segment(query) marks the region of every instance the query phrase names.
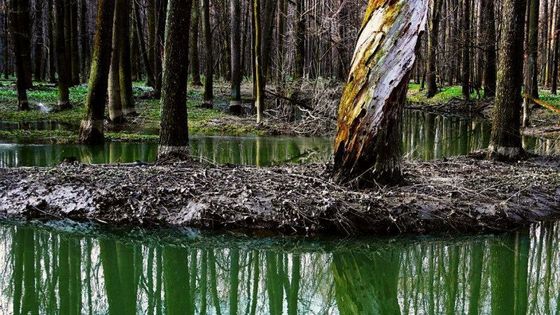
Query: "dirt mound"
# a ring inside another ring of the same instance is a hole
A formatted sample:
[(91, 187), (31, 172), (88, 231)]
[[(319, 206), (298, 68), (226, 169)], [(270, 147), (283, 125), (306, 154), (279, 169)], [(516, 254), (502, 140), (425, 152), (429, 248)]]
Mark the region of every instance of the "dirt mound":
[(146, 226), (189, 226), (209, 229), (254, 230), (290, 234), (336, 233), (349, 235), (448, 232), (504, 231), (554, 217), (560, 212), (560, 159), (539, 157), (512, 165), (468, 158), (431, 162), (405, 162), (407, 183), (398, 187), (381, 187), (365, 190), (355, 190), (340, 186), (330, 180), (328, 165), (310, 165), (267, 168), (245, 167), (222, 167), (198, 165), (187, 163), (144, 166), (138, 165), (105, 166), (63, 165), (53, 168), (0, 169), (0, 216), (31, 219), (35, 218), (87, 220), (118, 225), (126, 224)]

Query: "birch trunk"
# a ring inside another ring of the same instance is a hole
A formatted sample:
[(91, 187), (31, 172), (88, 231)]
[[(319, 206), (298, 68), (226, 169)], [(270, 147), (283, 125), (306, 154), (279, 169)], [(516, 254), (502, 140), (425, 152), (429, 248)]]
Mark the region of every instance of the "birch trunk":
[(401, 158), (400, 146), (401, 134), (400, 121), (410, 75), (416, 59), (416, 52), (420, 37), (425, 28), (428, 6), (428, 0), (403, 0), (391, 1), (370, 0), (356, 47), (348, 81), (341, 100), (338, 117), (338, 132), (335, 144), (335, 178), (341, 182), (355, 181), (361, 184), (370, 184), (374, 181), (389, 183), (398, 182), (401, 178), (400, 162)]

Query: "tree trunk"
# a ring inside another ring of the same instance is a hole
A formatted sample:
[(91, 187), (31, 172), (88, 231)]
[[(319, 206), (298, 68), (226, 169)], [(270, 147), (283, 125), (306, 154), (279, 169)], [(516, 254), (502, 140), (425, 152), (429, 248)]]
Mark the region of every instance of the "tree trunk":
[(121, 102), (123, 114), (126, 116), (136, 115), (135, 105), (133, 96), (132, 83), (131, 49), (130, 32), (130, 24), (131, 2), (132, 0), (122, 0), (123, 2), (119, 34), (121, 41), (119, 55), (119, 81), (121, 97)]
[(94, 42), (87, 98), (86, 100), (87, 116), (81, 123), (79, 141), (84, 144), (96, 144), (104, 142), (104, 113), (107, 94), (108, 77), (111, 60), (112, 30), (114, 11), (114, 0), (98, 0), (97, 24)]
[(187, 97), (189, 33), (192, 0), (169, 0), (169, 8), (167, 20), (167, 34), (165, 42), (165, 50), (163, 82), (161, 104), (162, 112), (160, 138), (158, 153), (159, 158), (170, 155), (177, 155), (181, 156), (188, 153), (188, 136), (187, 109), (186, 105)]
[(87, 15), (88, 17), (88, 4), (87, 0), (80, 0), (81, 12), (80, 28), (81, 36), (81, 52), (82, 50), (81, 66), (82, 82), (87, 82), (88, 73), (88, 66), (91, 58), (90, 53), (89, 32)]
[(78, 0), (73, 0), (68, 4), (70, 4), (71, 18), (70, 17), (71, 27), (71, 57), (72, 67), (71, 65), (72, 73), (72, 85), (80, 85), (80, 57), (79, 44), (78, 11)]
[(534, 104), (530, 99), (538, 99), (539, 95), (538, 90), (538, 73), (537, 69), (538, 53), (538, 41), (539, 37), (538, 33), (539, 23), (539, 11), (540, 5), (539, 0), (528, 0), (528, 20), (526, 56), (527, 56), (526, 62), (525, 83), (525, 94), (531, 98), (524, 97), (523, 108), (523, 127), (527, 127), (529, 124), (530, 107)]
[(54, 6), (55, 14), (55, 41), (58, 76), (58, 89), (59, 91), (58, 108), (62, 110), (70, 108), (69, 93), (69, 70), (67, 64), (67, 53), (65, 45), (65, 32), (64, 28), (65, 14), (65, 7), (67, 4), (67, 0), (55, 0)]
[(34, 67), (35, 79), (38, 81), (42, 81), (44, 77), (43, 76), (43, 62), (44, 58), (43, 53), (43, 47), (44, 43), (43, 38), (43, 0), (35, 0), (35, 27), (36, 39), (34, 49), (35, 60)]
[[(560, 13), (556, 12), (556, 21), (554, 29), (554, 37), (553, 35), (554, 40), (552, 58), (551, 73), (552, 71), (551, 80), (551, 92), (553, 95), (557, 95), (558, 81), (558, 72), (560, 48)], [(557, 7), (556, 11), (560, 10), (560, 6)]]
[(463, 0), (463, 34), (462, 75), (462, 92), (463, 96), (466, 101), (470, 100), (470, 73), (471, 69), (470, 64), (470, 55), (471, 35), (470, 4), (471, 0)]
[(436, 95), (438, 90), (436, 79), (436, 58), (439, 44), (438, 40), (439, 32), (439, 24), (441, 16), (441, 10), (444, 0), (433, 0), (432, 5), (429, 29), (428, 47), (427, 84), (427, 97), (430, 98)]
[(122, 35), (123, 5), (125, 0), (115, 0), (115, 9), (113, 21), (112, 38), (112, 47), (111, 64), (108, 79), (108, 108), (110, 121), (115, 124), (120, 124), (124, 122), (124, 116), (122, 111), (122, 107), (120, 83), (120, 55), (123, 44), (122, 39)]
[(30, 81), (31, 81), (30, 35), (29, 30), (30, 21), (29, 14), (29, 0), (10, 0), (10, 31), (13, 38), (15, 59), (16, 63), (16, 80), (18, 99), (18, 110), (29, 110), (29, 105), (27, 97), (27, 88), (31, 87)]
[(420, 37), (425, 27), (428, 7), (426, 0), (400, 0), (388, 2), (370, 0), (355, 51), (349, 78), (340, 103), (338, 118), (338, 131), (335, 143), (335, 178), (340, 182), (348, 182), (355, 181), (360, 184), (370, 184), (374, 181), (389, 183), (397, 182), (402, 179), (400, 167), (401, 117), (408, 85), (408, 81), (416, 59), (416, 52)]
[(55, 28), (54, 23), (55, 23), (53, 13), (54, 8), (53, 7), (53, 0), (48, 0), (48, 4), (47, 15), (48, 19), (47, 24), (47, 32), (49, 40), (48, 52), (49, 68), (49, 80), (52, 84), (56, 82), (56, 75), (55, 77), (56, 70), (57, 56), (55, 56), (55, 38), (53, 33)]
[(155, 97), (158, 98), (161, 96), (162, 81), (163, 69), (162, 64), (163, 60), (164, 42), (165, 36), (166, 18), (167, 4), (167, 0), (156, 0), (158, 10), (157, 11), (156, 36), (154, 56), (155, 60), (154, 70), (155, 78)]
[(254, 81), (256, 86), (255, 106), (257, 113), (257, 123), (259, 124), (262, 122), (264, 89), (263, 86), (264, 82), (263, 77), (263, 70), (262, 66), (263, 62), (261, 50), (261, 42), (262, 34), (261, 36), (260, 6), (260, 0), (253, 0), (252, 3), (253, 7), (252, 14), (253, 23), (254, 39), (253, 55), (254, 59), (255, 71), (254, 69), (255, 77)]
[(500, 53), (495, 106), (493, 116), (493, 124), (489, 154), (490, 158), (502, 160), (514, 160), (523, 155), (520, 131), (521, 90), (523, 78), (523, 64), (519, 61), (523, 59), (523, 50), (526, 0), (504, 0), (502, 11), (503, 17), (502, 34), (499, 46)]
[(191, 41), (190, 50), (192, 85), (197, 86), (202, 86), (200, 74), (199, 55), (198, 40), (199, 42), (199, 23), (200, 9), (200, 5), (198, 0), (193, 0), (192, 18), (191, 25)]
[[(147, 10), (147, 26), (148, 30), (147, 35), (148, 35), (147, 56), (149, 63), (150, 72), (152, 73), (152, 76), (148, 76), (147, 85), (153, 87), (155, 87), (155, 55), (154, 55), (156, 44), (156, 0), (146, 0)], [(140, 12), (139, 4), (135, 4), (136, 8), (136, 15), (140, 25), (141, 25)], [(139, 27), (138, 33), (143, 36), (144, 29)]]
[(299, 80), (303, 79), (304, 75), (305, 53), (305, 38), (306, 24), (304, 8), (304, 0), (296, 0), (296, 8), (295, 17), (296, 21), (295, 30), (295, 58), (294, 79)]
[(483, 20), (484, 29), (483, 31), (483, 35), (485, 43), (484, 50), (485, 48), (485, 57), (484, 72), (483, 76), (485, 97), (490, 98), (495, 96), (496, 86), (496, 33), (494, 0), (481, 0), (482, 10), (484, 15)]
[(153, 64), (149, 57), (151, 53), (151, 49), (147, 48), (144, 37), (144, 28), (142, 24), (142, 20), (139, 7), (135, 0), (133, 2), (136, 24), (136, 29), (137, 37), (139, 41), (139, 47), (143, 62), (145, 67), (147, 80), (147, 86), (153, 86), (154, 79), (153, 68)]
[(231, 98), (229, 107), (231, 111), (237, 113), (241, 112), (241, 92), (240, 88), (241, 82), (241, 70), (240, 68), (241, 64), (240, 53), (241, 55), (240, 35), (241, 31), (240, 26), (241, 9), (240, 0), (231, 0), (230, 6), (231, 28)]
[(214, 65), (213, 54), (212, 31), (210, 21), (210, 17), (209, 0), (202, 0), (203, 2), (204, 27), (205, 45), (205, 50), (206, 52), (205, 56), (206, 62), (205, 71), (204, 96), (203, 107), (212, 108), (213, 106), (213, 101), (214, 97), (213, 92), (213, 69)]

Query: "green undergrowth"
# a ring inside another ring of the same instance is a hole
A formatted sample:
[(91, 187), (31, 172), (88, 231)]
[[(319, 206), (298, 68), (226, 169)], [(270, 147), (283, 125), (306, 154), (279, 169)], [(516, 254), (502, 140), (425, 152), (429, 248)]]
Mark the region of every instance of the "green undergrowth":
[[(63, 124), (68, 127), (63, 130), (5, 130), (0, 132), (0, 139), (5, 141), (31, 143), (72, 143), (77, 141), (80, 122), (86, 115), (86, 111), (84, 103), (87, 95), (87, 85), (82, 85), (70, 88), (70, 99), (73, 107), (69, 110), (61, 111), (55, 110), (59, 92), (54, 84), (34, 82), (34, 87), (28, 91), (28, 98), (30, 102), (31, 110), (27, 111), (17, 111), (17, 96), (14, 80), (0, 80), (0, 122), (21, 123), (47, 121)], [(161, 115), (159, 99), (144, 98), (144, 95), (152, 90), (140, 82), (134, 82), (133, 87), (138, 117), (132, 119), (117, 132), (110, 131), (106, 132), (106, 140), (117, 141), (129, 141), (150, 142), (157, 141)], [(253, 125), (219, 123), (231, 116), (222, 110), (214, 109), (205, 109), (198, 107), (202, 103), (203, 87), (189, 87), (187, 104), (189, 132), (193, 134), (239, 136), (244, 135), (261, 135), (262, 132)], [(220, 85), (217, 89), (215, 103), (219, 105), (226, 102), (228, 96), (219, 94), (223, 89)], [(50, 112), (40, 111), (45, 107), (52, 109)]]
[[(458, 86), (440, 87), (439, 91), (433, 98), (428, 98), (426, 95), (427, 89), (421, 90), (420, 88), (420, 84), (412, 83), (409, 84), (409, 88), (407, 96), (407, 102), (413, 104), (436, 105), (440, 105), (448, 103), (456, 99), (463, 99), (462, 91), (462, 87)], [(475, 100), (479, 99), (479, 96), (475, 91), (471, 95), (471, 99)], [(480, 91), (481, 95), (480, 96), (483, 96), (483, 91)]]

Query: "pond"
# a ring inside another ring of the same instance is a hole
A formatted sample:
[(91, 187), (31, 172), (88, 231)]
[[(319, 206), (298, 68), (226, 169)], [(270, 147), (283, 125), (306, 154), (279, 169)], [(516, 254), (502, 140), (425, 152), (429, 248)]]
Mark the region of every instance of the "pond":
[(254, 238), (230, 235), (203, 235), (193, 229), (179, 232), (107, 232), (91, 227), (54, 223), (38, 226), (0, 223), (0, 313), (7, 314), (138, 314), (439, 314), (559, 314), (560, 276), (559, 225), (546, 224), (513, 234), (451, 238), (446, 237), (342, 240), (337, 241), (282, 238)]
[[(228, 137), (192, 136), (190, 142), (191, 154), (198, 159), (218, 164), (233, 164), (267, 166), (294, 163), (326, 162), (331, 158), (333, 141), (329, 138), (275, 137)], [(402, 151), (405, 158), (429, 160), (462, 155), (488, 147), (491, 127), (485, 120), (443, 116), (416, 111), (406, 111), (403, 123)], [(53, 166), (68, 158), (76, 159), (85, 163), (128, 163), (137, 161), (154, 162), (157, 155), (157, 143), (136, 143), (114, 142), (100, 146), (58, 145), (0, 144), (0, 167), (29, 166)], [(530, 151), (541, 154), (560, 154), (560, 142), (551, 140), (529, 137), (524, 137), (524, 146)]]

